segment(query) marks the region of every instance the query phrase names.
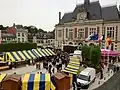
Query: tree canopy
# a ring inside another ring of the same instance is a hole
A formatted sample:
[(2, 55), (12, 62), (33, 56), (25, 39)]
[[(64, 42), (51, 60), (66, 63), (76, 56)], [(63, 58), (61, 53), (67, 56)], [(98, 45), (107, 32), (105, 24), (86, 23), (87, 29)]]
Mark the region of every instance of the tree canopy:
[(93, 45), (87, 46), (89, 45), (84, 45), (82, 48), (82, 56), (84, 63), (85, 61), (87, 65), (93, 67), (97, 67), (99, 65), (100, 61), (101, 54), (100, 47), (98, 46)]

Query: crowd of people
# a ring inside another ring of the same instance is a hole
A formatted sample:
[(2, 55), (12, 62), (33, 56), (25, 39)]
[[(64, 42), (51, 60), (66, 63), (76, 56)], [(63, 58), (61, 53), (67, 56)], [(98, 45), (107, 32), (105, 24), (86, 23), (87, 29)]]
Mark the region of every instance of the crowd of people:
[(70, 59), (69, 56), (69, 54), (65, 52), (59, 51), (58, 51), (55, 56), (49, 57), (45, 57), (44, 61), (43, 62), (43, 67), (47, 70), (49, 70), (47, 71), (51, 74), (54, 74), (55, 73), (55, 69), (56, 67), (57, 71), (61, 71), (62, 69), (63, 64), (65, 67), (67, 66)]

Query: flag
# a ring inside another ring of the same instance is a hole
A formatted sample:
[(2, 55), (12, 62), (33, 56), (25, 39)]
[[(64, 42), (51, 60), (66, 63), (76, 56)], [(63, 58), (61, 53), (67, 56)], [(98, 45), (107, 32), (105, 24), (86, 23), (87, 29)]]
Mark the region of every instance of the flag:
[(88, 41), (93, 40), (98, 40), (99, 38), (98, 39), (98, 34), (92, 34), (88, 36), (89, 37), (85, 39)]
[(111, 37), (107, 37), (106, 40), (106, 48), (110, 47), (108, 46), (112, 44), (112, 42), (110, 38)]

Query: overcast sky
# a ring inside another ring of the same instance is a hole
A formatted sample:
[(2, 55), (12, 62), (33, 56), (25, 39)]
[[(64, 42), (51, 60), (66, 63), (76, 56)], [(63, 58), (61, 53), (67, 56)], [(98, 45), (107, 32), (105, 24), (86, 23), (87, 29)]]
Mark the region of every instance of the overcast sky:
[[(62, 12), (62, 16), (65, 12), (68, 12), (73, 11), (76, 5), (77, 4), (81, 3), (85, 0), (0, 0), (0, 24), (1, 24), (5, 26), (12, 26), (13, 24), (13, 23), (25, 25), (32, 25), (38, 27), (36, 28), (41, 28), (47, 31), (52, 31), (54, 29), (54, 25), (58, 23), (58, 13), (59, 11)], [(102, 6), (105, 5), (109, 5), (116, 4), (116, 1), (119, 5), (119, 0), (99, 0)], [(92, 1), (94, 0), (90, 0)]]

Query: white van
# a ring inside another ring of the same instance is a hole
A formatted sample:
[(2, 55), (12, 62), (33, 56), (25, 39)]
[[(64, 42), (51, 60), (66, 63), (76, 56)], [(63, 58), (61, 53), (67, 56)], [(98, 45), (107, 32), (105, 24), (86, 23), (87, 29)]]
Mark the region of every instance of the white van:
[(87, 68), (80, 72), (80, 73), (77, 78), (77, 84), (81, 86), (81, 88), (83, 88), (88, 89), (89, 85), (93, 82), (94, 82), (96, 76), (96, 72), (94, 68), (87, 67)]

